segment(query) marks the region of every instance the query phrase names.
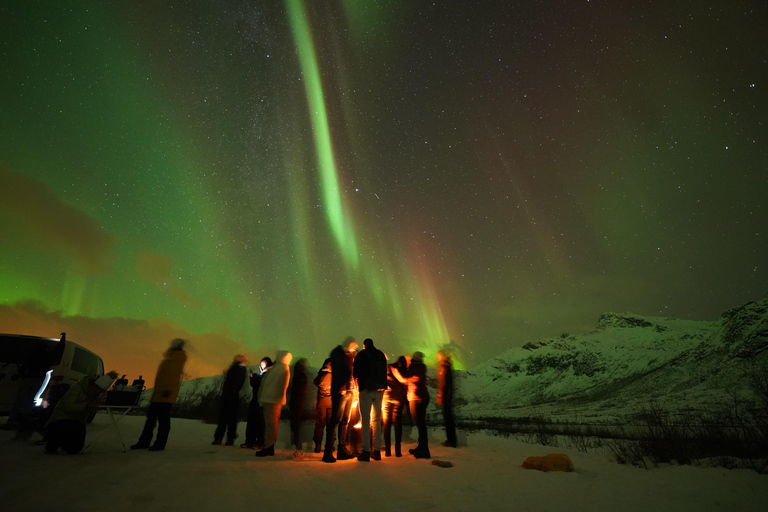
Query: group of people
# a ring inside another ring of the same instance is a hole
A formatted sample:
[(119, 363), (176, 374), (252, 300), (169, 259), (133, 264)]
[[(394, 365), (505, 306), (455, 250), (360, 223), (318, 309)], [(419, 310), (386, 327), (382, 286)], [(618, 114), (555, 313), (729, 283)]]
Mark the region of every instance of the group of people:
[[(416, 458), (430, 458), (426, 414), (429, 398), (423, 352), (415, 352), (411, 357), (401, 356), (391, 364), (370, 338), (365, 339), (362, 351), (352, 336), (333, 349), (313, 380), (317, 390), (315, 405), (314, 452), (323, 453), (322, 460), (328, 464), (356, 457), (360, 461), (381, 460), (382, 446), (385, 456), (401, 457), (403, 420), (406, 403), (418, 433), (418, 443), (410, 452)], [(249, 376), (253, 395), (248, 411), (245, 441), (239, 447), (256, 450), (256, 457), (274, 456), (282, 407), (288, 403), (290, 414), (291, 443), (295, 448), (294, 457), (303, 457), (301, 431), (308, 386), (307, 359), (299, 359), (290, 370), (292, 355), (289, 351), (279, 351), (274, 361), (268, 357), (262, 359), (256, 371), (248, 371), (246, 358), (238, 354), (227, 371), (222, 388), (218, 421), (212, 444), (217, 445), (235, 445), (240, 391)], [(66, 393), (54, 410), (46, 428), (47, 451), (54, 452), (61, 448), (70, 453), (81, 452), (85, 438), (85, 423), (117, 376), (111, 372), (98, 378), (85, 378)], [(171, 410), (179, 395), (181, 378), (187, 357), (182, 339), (174, 339), (159, 365), (144, 427), (137, 443), (131, 446), (131, 450), (163, 451), (166, 445), (171, 427)], [(446, 434), (444, 446), (457, 447), (456, 429), (452, 411), (453, 391), (453, 374), (449, 353), (438, 350), (437, 403), (442, 409)], [(359, 412), (361, 423), (361, 452), (350, 447), (350, 429)]]
[[(430, 400), (423, 353), (415, 352), (411, 357), (401, 356), (393, 364), (388, 364), (386, 355), (376, 348), (372, 339), (365, 339), (361, 351), (355, 338), (349, 337), (332, 350), (313, 380), (317, 390), (315, 405), (314, 452), (323, 454), (322, 460), (328, 463), (357, 457), (359, 461), (381, 460), (382, 442), (385, 456), (401, 457), (402, 425), (406, 403), (418, 432), (418, 444), (410, 453), (417, 458), (430, 458), (426, 420), (427, 406)], [(278, 434), (280, 414), (284, 404), (288, 404), (292, 444), (295, 448), (293, 457), (303, 457), (301, 429), (308, 387), (307, 360), (302, 358), (289, 369), (293, 354), (281, 350), (274, 363), (268, 356), (262, 359), (256, 372), (250, 372), (250, 383), (253, 393), (248, 411), (245, 441), (239, 447), (256, 450), (256, 457), (273, 456)], [(219, 419), (212, 444), (221, 445), (226, 434), (226, 445), (235, 445), (240, 391), (248, 374), (245, 356), (237, 355), (226, 373), (222, 389)], [(457, 443), (452, 409), (453, 389), (451, 359), (446, 351), (438, 351), (438, 403), (442, 408), (447, 438), (443, 445), (455, 447)], [(358, 455), (350, 447), (349, 428), (360, 410), (362, 451)], [(392, 444), (392, 429), (396, 437)]]

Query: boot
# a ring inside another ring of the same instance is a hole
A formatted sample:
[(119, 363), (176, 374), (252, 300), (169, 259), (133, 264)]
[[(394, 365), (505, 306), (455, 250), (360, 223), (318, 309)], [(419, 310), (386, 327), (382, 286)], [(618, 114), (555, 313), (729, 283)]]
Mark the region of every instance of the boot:
[(140, 443), (135, 444), (130, 447), (131, 450), (146, 449), (150, 448), (149, 447), (149, 445), (145, 444), (138, 442)]
[(316, 444), (314, 449), (314, 453), (321, 453), (323, 451), (321, 445), (317, 444)]
[(225, 444), (227, 446), (234, 446), (234, 438), (228, 438)]
[(391, 455), (391, 445), (387, 444), (385, 446), (385, 455), (386, 457), (390, 457)]
[(346, 448), (342, 446), (338, 448), (337, 453), (337, 457), (336, 455), (337, 460), (345, 460), (352, 459), (353, 455), (352, 454), (348, 452)]
[(256, 452), (254, 456), (258, 457), (274, 456), (274, 445), (271, 445), (273, 446), (263, 448), (262, 450)]
[(333, 452), (332, 450), (330, 451), (326, 450), (323, 456), (322, 461), (326, 463), (335, 463), (337, 459), (333, 456)]
[(415, 450), (413, 454), (414, 458), (421, 459), (419, 458), (424, 458), (428, 459), (432, 457), (431, 456), (428, 448), (420, 448), (416, 450)]
[(155, 451), (163, 451), (165, 447), (157, 444), (154, 445), (148, 448), (148, 451), (154, 452)]
[(358, 461), (364, 462), (368, 462), (370, 460), (371, 452), (367, 451), (362, 451), (362, 453), (357, 457)]
[(402, 457), (401, 446), (400, 444), (396, 444), (395, 447), (395, 456), (398, 457)]
[(222, 444), (222, 439), (220, 438), (215, 438), (211, 444), (217, 446)]
[(381, 451), (379, 450), (375, 450), (371, 452), (370, 457), (373, 460), (377, 461), (381, 461)]

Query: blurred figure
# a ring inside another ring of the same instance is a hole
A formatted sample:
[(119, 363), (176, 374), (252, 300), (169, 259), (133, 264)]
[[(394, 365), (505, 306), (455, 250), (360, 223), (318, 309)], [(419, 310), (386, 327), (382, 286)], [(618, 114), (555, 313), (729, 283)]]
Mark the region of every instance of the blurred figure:
[(438, 366), (437, 377), (437, 397), (436, 402), (442, 409), (447, 440), (441, 444), (447, 447), (457, 447), (457, 439), (456, 435), (455, 422), (452, 409), (453, 391), (453, 378), (452, 365), (449, 352), (440, 349), (437, 353)]
[[(347, 432), (355, 396), (356, 384), (353, 375), (353, 365), (355, 354), (358, 344), (353, 337), (349, 336), (342, 343), (332, 350), (330, 354), (331, 366), (331, 388), (332, 416), (327, 428), (325, 449), (322, 462), (333, 463), (337, 460), (346, 460), (353, 457), (346, 447)], [(333, 454), (337, 427), (338, 429), (338, 448), (336, 458)]]
[(322, 443), (324, 430), (326, 426), (331, 420), (332, 413), (331, 388), (331, 360), (327, 357), (322, 367), (318, 372), (313, 382), (317, 388), (317, 394), (315, 412), (316, 419), (313, 438), (314, 444), (314, 452), (319, 454), (322, 450)]
[(240, 401), (239, 396), (247, 375), (247, 360), (245, 356), (241, 355), (236, 355), (226, 374), (222, 389), (219, 418), (212, 445), (221, 445), (225, 432), (227, 436), (226, 446), (233, 446), (237, 435), (236, 431), (237, 427), (239, 405)]
[(292, 380), (289, 404), (290, 416), (291, 442), (294, 446), (296, 451), (292, 454), (294, 458), (303, 458), (303, 448), (300, 434), (302, 421), (305, 407), (308, 382), (306, 371), (308, 362), (306, 358), (300, 358), (294, 365), (292, 375)]
[(258, 401), (258, 391), (265, 374), (273, 365), (272, 360), (268, 357), (264, 357), (260, 362), (259, 366), (256, 373), (250, 371), (250, 383), (252, 390), (252, 398), (249, 406), (245, 436), (245, 442), (239, 446), (243, 448), (261, 450), (264, 446), (264, 435), (265, 427), (264, 412)]
[[(56, 406), (61, 399), (71, 387), (70, 385), (64, 382), (64, 377), (61, 375), (55, 375), (47, 387), (47, 395), (46, 404), (39, 416), (38, 420), (39, 430), (43, 430), (48, 421), (49, 421)], [(38, 444), (45, 444), (39, 441), (38, 441)], [(42, 441), (46, 441), (45, 437)]]
[(117, 373), (113, 371), (99, 377), (84, 377), (66, 392), (57, 405), (45, 429), (45, 433), (47, 441), (45, 451), (50, 454), (56, 454), (59, 448), (70, 454), (78, 454), (83, 448), (86, 436), (86, 423), (88, 419), (98, 408), (107, 391), (117, 377)]
[(6, 429), (28, 430), (35, 427), (32, 417), (35, 406), (35, 397), (45, 381), (46, 375), (52, 366), (59, 363), (63, 354), (66, 342), (66, 333), (61, 333), (60, 341), (53, 347), (49, 349), (45, 343), (37, 343), (19, 368), (18, 373), (20, 380), (14, 401), (9, 412), (9, 417), (4, 427)]
[(282, 407), (286, 402), (286, 393), (288, 388), (290, 377), (289, 365), (292, 359), (292, 353), (285, 351), (281, 351), (277, 353), (276, 361), (271, 370), (267, 373), (262, 382), (259, 391), (259, 403), (264, 408), (265, 426), (264, 448), (256, 452), (256, 457), (274, 456), (274, 446), (278, 437), (280, 414)]
[[(184, 348), (185, 343), (184, 339), (177, 338), (172, 341), (159, 366), (156, 375), (154, 389), (147, 412), (147, 416), (143, 430), (137, 443), (131, 446), (131, 450), (146, 449), (150, 451), (163, 451), (166, 445), (171, 426), (171, 411), (178, 397), (183, 370), (187, 357)], [(150, 446), (156, 424), (158, 424), (158, 430), (154, 445)]]
[(426, 410), (430, 399), (426, 381), (426, 367), (423, 362), (424, 354), (418, 351), (412, 355), (407, 377), (408, 387), (407, 399), (409, 403), (411, 414), (418, 431), (418, 442), (417, 447), (408, 451), (416, 458), (429, 458), (431, 457), (428, 445), (428, 432), (426, 424)]
[(400, 356), (396, 362), (387, 366), (387, 388), (384, 393), (382, 417), (384, 437), (385, 452), (385, 456), (391, 456), (391, 430), (394, 426), (395, 438), (395, 457), (401, 457), (402, 421), (404, 407), (407, 400), (407, 382), (403, 376), (407, 371), (407, 362), (405, 356)]
[[(355, 356), (353, 370), (358, 385), (360, 409), (362, 424), (362, 452), (358, 457), (358, 461), (381, 460), (381, 413), (383, 393), (387, 386), (387, 370), (386, 355), (375, 347), (372, 339), (368, 338), (363, 341), (364, 349)], [(373, 448), (370, 444), (373, 436)]]

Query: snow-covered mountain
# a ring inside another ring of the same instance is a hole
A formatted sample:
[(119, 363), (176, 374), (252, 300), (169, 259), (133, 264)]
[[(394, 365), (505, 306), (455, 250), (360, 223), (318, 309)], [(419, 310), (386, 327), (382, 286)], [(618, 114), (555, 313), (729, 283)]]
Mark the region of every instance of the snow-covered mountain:
[(756, 372), (768, 372), (768, 296), (757, 303), (752, 302), (726, 312), (717, 320), (712, 322), (608, 313), (601, 316), (595, 330), (578, 336), (563, 335), (509, 350), (469, 371), (460, 375), (461, 417), (514, 417), (537, 416), (553, 419), (579, 419), (584, 421), (613, 420), (619, 421), (653, 402), (668, 410), (679, 411), (687, 410), (704, 411), (715, 409), (733, 401), (734, 395), (749, 397), (749, 378)]

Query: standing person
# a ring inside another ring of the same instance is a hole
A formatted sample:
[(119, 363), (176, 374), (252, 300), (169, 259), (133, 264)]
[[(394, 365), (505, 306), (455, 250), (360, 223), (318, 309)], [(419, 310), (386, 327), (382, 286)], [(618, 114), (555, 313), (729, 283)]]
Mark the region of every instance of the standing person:
[(442, 443), (443, 446), (457, 448), (457, 441), (455, 423), (452, 406), (453, 396), (453, 378), (452, 365), (449, 352), (440, 349), (437, 353), (438, 366), (437, 377), (437, 405), (442, 406), (442, 409), (447, 440)]
[(214, 434), (214, 440), (211, 445), (221, 445), (225, 432), (227, 435), (226, 446), (233, 446), (237, 435), (238, 410), (240, 401), (239, 394), (247, 376), (246, 357), (242, 355), (236, 355), (225, 376), (220, 402), (220, 408), (218, 424)]
[(409, 450), (416, 458), (431, 458), (428, 444), (428, 432), (426, 424), (426, 410), (430, 399), (426, 381), (426, 367), (423, 362), (424, 354), (418, 351), (413, 354), (407, 375), (408, 389), (407, 397), (410, 407), (411, 414), (418, 431), (418, 443), (416, 448)]
[(32, 416), (35, 406), (35, 397), (45, 381), (46, 375), (52, 366), (59, 363), (63, 354), (66, 342), (66, 333), (62, 333), (59, 342), (53, 347), (48, 347), (46, 342), (39, 342), (26, 357), (18, 369), (19, 384), (14, 401), (10, 410), (8, 419), (4, 429), (28, 430), (35, 427)]
[(317, 394), (315, 412), (316, 418), (313, 438), (314, 444), (314, 452), (319, 454), (322, 450), (323, 433), (326, 425), (330, 423), (332, 414), (331, 387), (331, 361), (328, 357), (312, 382), (317, 386)]
[(404, 380), (403, 374), (407, 375), (407, 362), (405, 356), (400, 356), (396, 362), (387, 366), (387, 388), (384, 393), (383, 399), (382, 426), (384, 433), (385, 456), (391, 456), (391, 427), (394, 427), (395, 437), (395, 457), (402, 457), (401, 447), (402, 433), (402, 418), (405, 404), (407, 400), (407, 381)]
[(264, 447), (264, 433), (265, 427), (264, 412), (258, 401), (258, 393), (260, 385), (265, 373), (272, 367), (273, 363), (269, 357), (264, 357), (260, 362), (259, 366), (256, 373), (250, 371), (250, 385), (252, 389), (252, 398), (249, 405), (245, 436), (245, 442), (239, 446), (242, 448), (259, 450)]
[(285, 351), (278, 351), (276, 358), (276, 362), (262, 381), (259, 391), (259, 403), (263, 407), (265, 420), (265, 431), (264, 448), (256, 452), (256, 457), (274, 456), (274, 446), (277, 440), (281, 408), (286, 402), (286, 393), (288, 388), (290, 377), (289, 365), (292, 359), (292, 353)]
[(86, 423), (88, 419), (98, 408), (99, 404), (107, 391), (117, 377), (117, 373), (113, 371), (99, 377), (84, 377), (68, 390), (58, 403), (50, 419), (45, 428), (46, 447), (45, 452), (51, 454), (57, 453), (59, 448), (70, 454), (78, 454), (83, 448), (86, 436)]
[[(381, 413), (383, 393), (387, 386), (387, 370), (386, 355), (375, 347), (372, 339), (368, 338), (363, 341), (364, 349), (355, 357), (353, 371), (358, 384), (360, 409), (362, 422), (362, 452), (358, 457), (358, 461), (381, 460)], [(373, 437), (373, 450), (371, 450), (371, 437)]]
[[(355, 393), (355, 383), (353, 375), (353, 362), (358, 344), (354, 338), (349, 336), (342, 343), (332, 350), (330, 354), (331, 366), (331, 386), (332, 418), (327, 427), (325, 448), (322, 460), (327, 463), (333, 463), (337, 460), (347, 460), (353, 457), (346, 447), (347, 432), (352, 410)], [(338, 448), (336, 458), (333, 454), (337, 427), (338, 429)]]
[[(184, 350), (185, 340), (176, 337), (171, 343), (169, 349), (165, 352), (156, 374), (154, 389), (150, 402), (144, 427), (137, 443), (131, 446), (131, 450), (146, 449), (150, 451), (163, 451), (166, 445), (171, 426), (171, 411), (178, 397), (183, 370), (187, 357)], [(154, 445), (150, 447), (156, 423), (158, 426), (158, 430)]]
[(295, 448), (293, 455), (294, 458), (303, 458), (303, 448), (300, 433), (305, 408), (308, 380), (306, 373), (308, 360), (304, 358), (300, 358), (294, 365), (292, 375), (292, 380), (289, 404), (290, 416), (291, 441)]

